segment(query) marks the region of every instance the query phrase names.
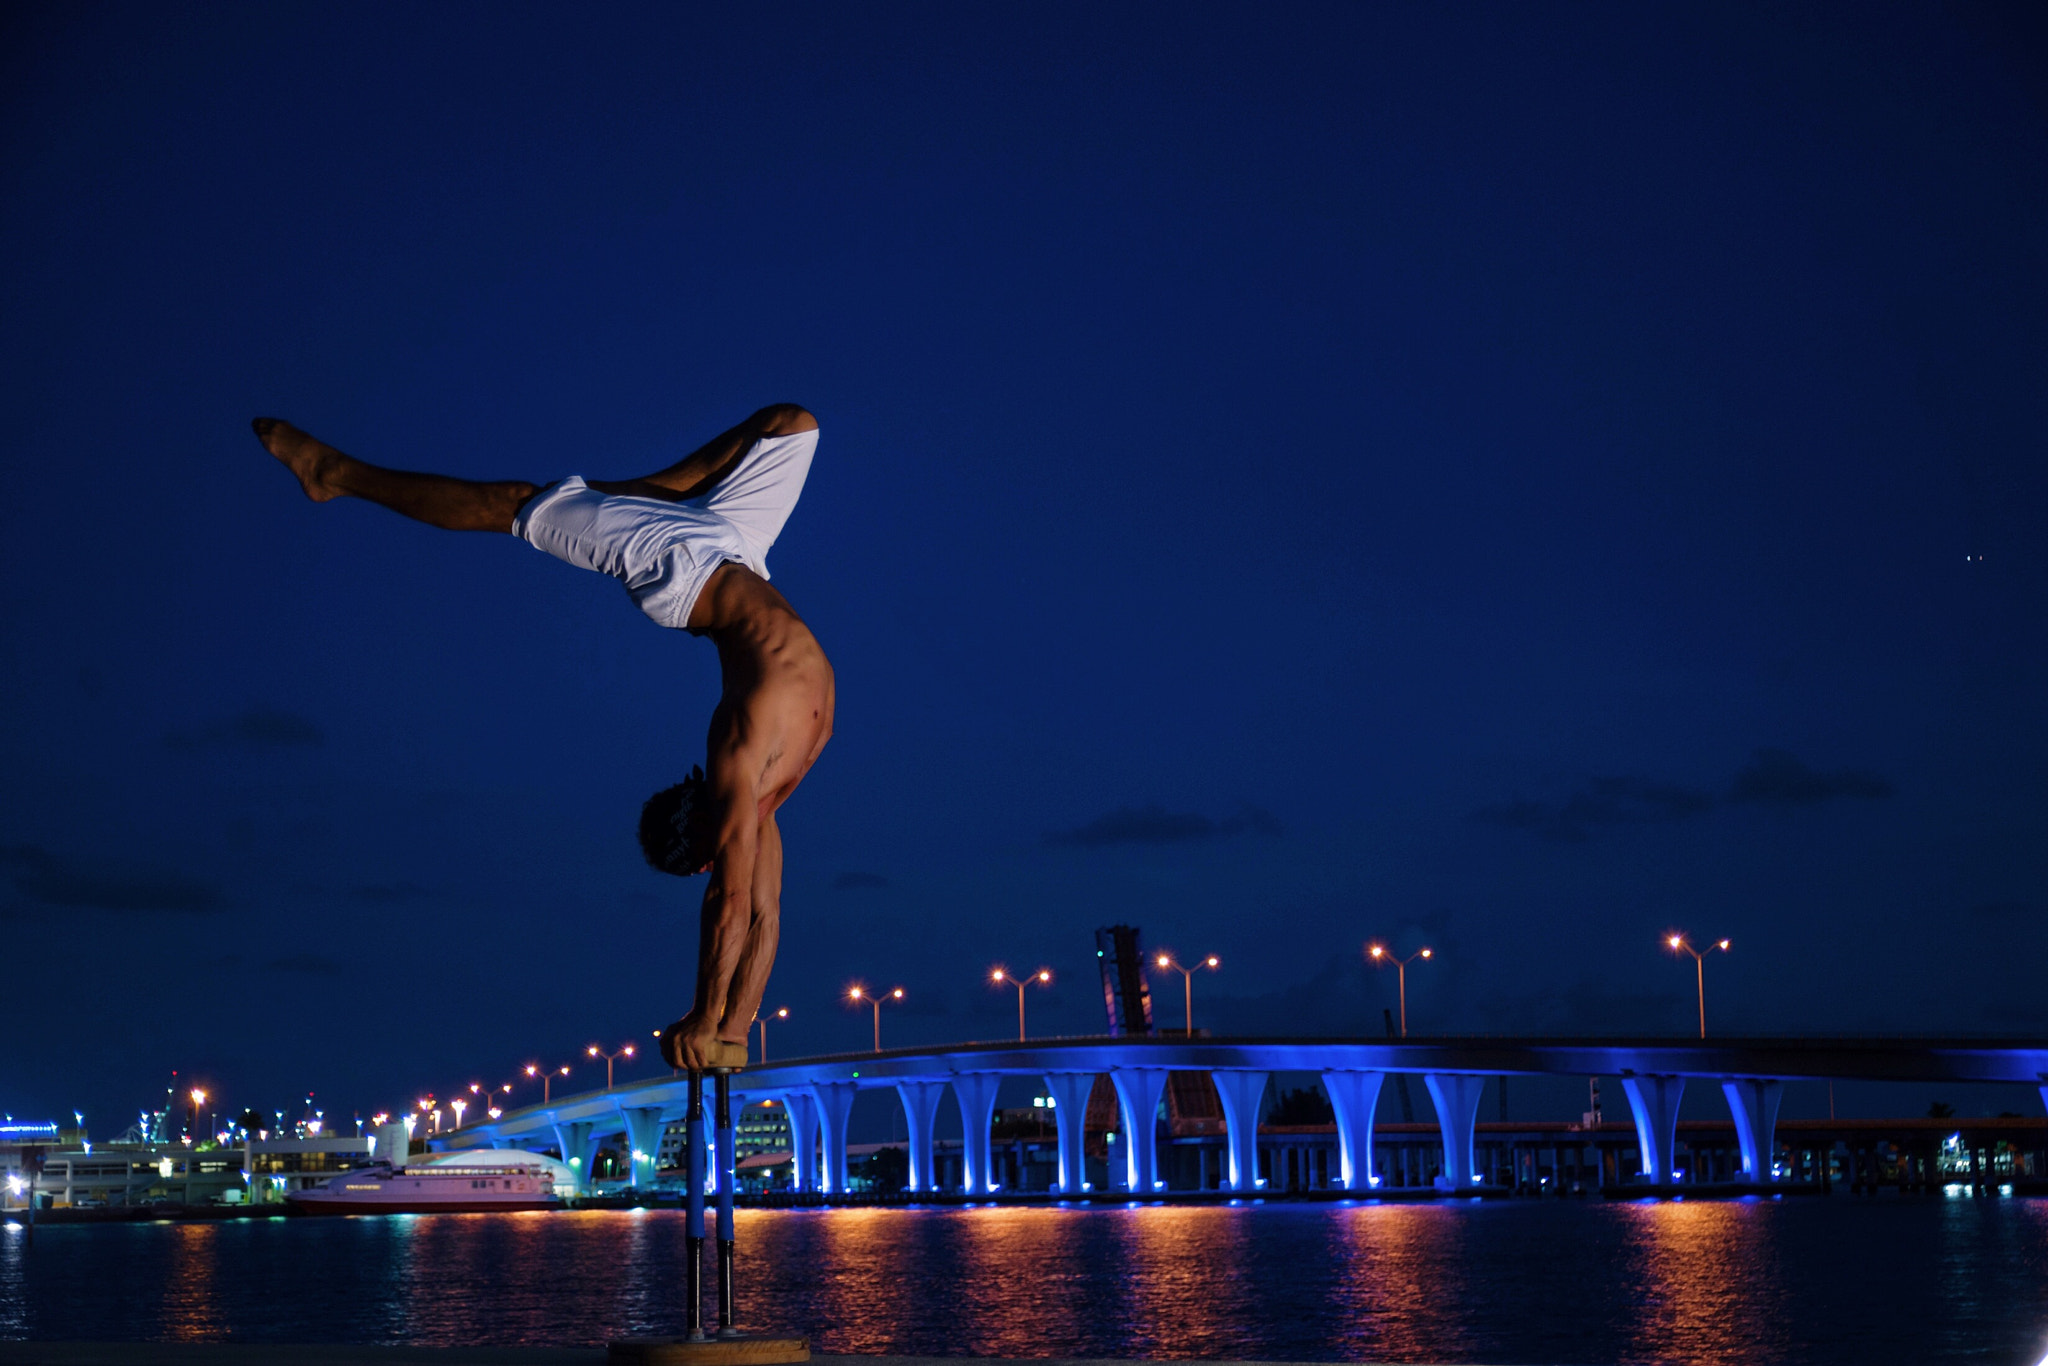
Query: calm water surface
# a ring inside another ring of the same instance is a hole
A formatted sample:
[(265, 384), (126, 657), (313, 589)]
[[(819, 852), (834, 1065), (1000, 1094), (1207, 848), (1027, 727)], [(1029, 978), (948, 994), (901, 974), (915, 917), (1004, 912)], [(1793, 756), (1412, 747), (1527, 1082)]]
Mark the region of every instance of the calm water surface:
[[(2048, 1349), (2048, 1200), (1861, 1201), (1839, 1198), (1758, 1202), (1357, 1204), (1208, 1207), (885, 1209), (740, 1212), (742, 1325), (805, 1332), (831, 1353), (1570, 1363), (1672, 1362), (1727, 1363), (2037, 1362)], [(614, 1335), (680, 1332), (684, 1225), (678, 1212), (594, 1212), (41, 1227), (31, 1251), (17, 1227), (0, 1228), (0, 1338), (476, 1344), (596, 1344)]]

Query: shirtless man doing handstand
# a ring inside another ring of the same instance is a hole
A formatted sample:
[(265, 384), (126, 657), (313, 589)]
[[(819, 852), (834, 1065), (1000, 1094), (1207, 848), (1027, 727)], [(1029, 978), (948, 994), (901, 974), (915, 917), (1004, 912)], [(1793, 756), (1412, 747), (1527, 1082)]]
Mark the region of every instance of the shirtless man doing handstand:
[(358, 496), (435, 527), (511, 533), (572, 564), (617, 576), (640, 608), (662, 625), (710, 637), (718, 649), (724, 689), (709, 723), (707, 770), (648, 800), (639, 825), (642, 850), (651, 866), (674, 875), (711, 871), (702, 909), (698, 971), (693, 1008), (662, 1034), (662, 1053), (672, 1066), (693, 1070), (745, 1062), (747, 1030), (761, 1003), (777, 948), (783, 853), (774, 814), (802, 780), (832, 734), (834, 673), (814, 636), (768, 579), (765, 558), (801, 492), (818, 439), (814, 416), (793, 404), (765, 408), (669, 468), (625, 481), (483, 482), (382, 468), (348, 456), (278, 419), (259, 418), (251, 425), (266, 448), (292, 471), (313, 501)]

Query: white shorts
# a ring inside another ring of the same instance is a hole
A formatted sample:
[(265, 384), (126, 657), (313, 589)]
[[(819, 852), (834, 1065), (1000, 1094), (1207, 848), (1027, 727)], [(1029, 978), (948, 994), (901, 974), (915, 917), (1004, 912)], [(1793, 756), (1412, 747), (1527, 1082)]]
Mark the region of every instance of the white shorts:
[(819, 437), (815, 430), (758, 440), (708, 494), (683, 502), (606, 493), (591, 489), (581, 476), (571, 476), (538, 492), (515, 516), (512, 533), (561, 560), (618, 578), (640, 609), (664, 627), (685, 629), (695, 601), (709, 577), (722, 563), (737, 562), (767, 579), (766, 556), (799, 498)]

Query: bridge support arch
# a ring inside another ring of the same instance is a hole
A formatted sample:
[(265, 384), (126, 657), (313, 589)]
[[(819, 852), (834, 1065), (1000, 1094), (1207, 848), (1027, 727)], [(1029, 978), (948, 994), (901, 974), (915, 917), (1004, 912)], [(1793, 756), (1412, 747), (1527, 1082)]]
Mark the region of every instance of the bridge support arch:
[(823, 1163), (819, 1189), (828, 1194), (844, 1194), (847, 1189), (847, 1125), (853, 1103), (859, 1088), (857, 1083), (850, 1081), (827, 1081), (814, 1083), (807, 1088), (817, 1108), (822, 1132)]
[(663, 1107), (657, 1105), (645, 1106), (621, 1106), (619, 1112), (624, 1125), (627, 1145), (630, 1156), (630, 1183), (633, 1188), (650, 1193), (655, 1189), (660, 1145), (664, 1128)]
[(1263, 1071), (1214, 1071), (1212, 1077), (1225, 1111), (1226, 1129), (1226, 1175), (1229, 1188), (1239, 1192), (1249, 1192), (1259, 1188), (1257, 1129), (1263, 1097), (1270, 1075)]
[(1635, 1122), (1644, 1177), (1652, 1184), (1672, 1183), (1675, 1161), (1675, 1126), (1685, 1083), (1685, 1077), (1665, 1075), (1623, 1076), (1623, 1084)]
[(1169, 1073), (1163, 1068), (1120, 1068), (1113, 1069), (1111, 1077), (1118, 1094), (1127, 1140), (1125, 1145), (1126, 1187), (1134, 1194), (1149, 1195), (1159, 1188), (1156, 1157), (1156, 1113)]
[(1331, 1102), (1338, 1129), (1341, 1184), (1349, 1191), (1367, 1191), (1378, 1183), (1373, 1173), (1373, 1128), (1378, 1098), (1386, 1075), (1378, 1072), (1332, 1071), (1323, 1074), (1324, 1089)]
[(1425, 1082), (1437, 1113), (1444, 1155), (1444, 1172), (1441, 1180), (1449, 1189), (1469, 1189), (1482, 1183), (1475, 1163), (1474, 1138), (1477, 1112), (1486, 1079), (1479, 1074), (1425, 1074)]
[(992, 1168), (991, 1133), (992, 1117), (1001, 1078), (997, 1073), (962, 1073), (952, 1077), (952, 1084), (963, 1122), (963, 1193), (971, 1196), (992, 1194), (997, 1189)]
[(782, 1093), (780, 1099), (785, 1108), (791, 1136), (793, 1164), (792, 1178), (794, 1190), (815, 1193), (820, 1189), (819, 1174), (819, 1116), (816, 1101), (807, 1089)]
[(934, 1124), (939, 1103), (945, 1092), (947, 1082), (935, 1080), (906, 1080), (895, 1083), (905, 1113), (909, 1155), (909, 1177), (907, 1189), (913, 1193), (930, 1193), (936, 1190), (934, 1166)]
[(553, 1125), (562, 1160), (574, 1172), (575, 1188), (573, 1195), (582, 1196), (591, 1189), (591, 1172), (598, 1146), (597, 1125), (591, 1121), (557, 1121)]
[(1783, 1084), (1776, 1079), (1742, 1078), (1724, 1080), (1721, 1085), (1729, 1106), (1739, 1144), (1743, 1174), (1747, 1180), (1761, 1184), (1772, 1183), (1775, 1151), (1775, 1124), (1782, 1098)]
[(1062, 1194), (1078, 1195), (1087, 1190), (1084, 1137), (1088, 1101), (1096, 1074), (1083, 1072), (1051, 1072), (1042, 1075), (1054, 1102), (1058, 1153), (1058, 1188)]

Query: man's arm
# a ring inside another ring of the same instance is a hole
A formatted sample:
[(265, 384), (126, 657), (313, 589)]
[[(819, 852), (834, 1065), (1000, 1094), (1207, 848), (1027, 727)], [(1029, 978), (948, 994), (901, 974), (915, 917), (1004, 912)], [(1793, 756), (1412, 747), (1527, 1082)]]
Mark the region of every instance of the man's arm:
[(715, 438), (673, 466), (641, 478), (619, 481), (587, 481), (589, 486), (602, 492), (680, 501), (709, 493), (734, 467), (742, 455), (762, 438), (815, 430), (818, 424), (809, 412), (796, 404), (777, 404), (764, 408)]
[[(744, 789), (718, 792), (722, 812), (718, 845), (700, 914), (700, 947), (695, 998), (676, 1044), (684, 1068), (700, 1070), (708, 1064), (708, 1046), (715, 1038), (735, 976), (748, 941), (752, 918), (752, 885), (758, 850), (754, 797)], [(719, 776), (731, 775), (739, 765), (717, 765)]]
[(751, 892), (752, 907), (746, 946), (735, 973), (720, 1028), (720, 1037), (729, 1042), (746, 1043), (746, 1031), (759, 1011), (779, 942), (779, 894), (782, 877), (782, 843), (772, 812), (761, 822)]

